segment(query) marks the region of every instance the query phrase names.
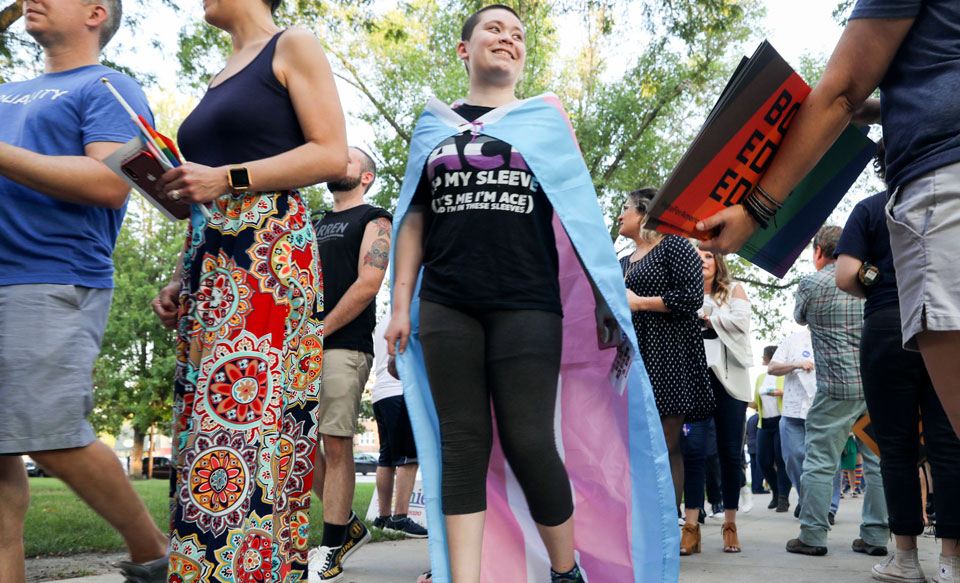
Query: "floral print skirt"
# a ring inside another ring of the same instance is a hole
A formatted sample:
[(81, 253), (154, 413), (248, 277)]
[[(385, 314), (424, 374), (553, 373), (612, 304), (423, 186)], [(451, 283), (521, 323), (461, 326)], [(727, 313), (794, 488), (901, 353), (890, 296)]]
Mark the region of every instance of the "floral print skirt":
[(306, 581), (310, 500), (322, 353), (322, 324), (313, 316), (322, 305), (322, 276), (308, 212), (297, 192), (231, 194), (214, 201), (208, 221), (194, 209), (183, 258), (174, 403), (174, 475), (171, 480), (171, 547), (168, 581), (177, 583), (288, 582)]

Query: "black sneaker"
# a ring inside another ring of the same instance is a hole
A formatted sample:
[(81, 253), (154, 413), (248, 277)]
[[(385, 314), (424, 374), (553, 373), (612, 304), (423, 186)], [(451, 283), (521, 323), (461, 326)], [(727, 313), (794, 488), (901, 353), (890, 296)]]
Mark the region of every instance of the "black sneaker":
[(789, 498), (786, 496), (780, 496), (777, 501), (776, 512), (781, 513), (788, 512), (790, 505)]
[(801, 511), (801, 506), (799, 502), (795, 508), (794, 513), (794, 517), (799, 519), (799, 518)]
[[(342, 546), (334, 547), (327, 547), (321, 546), (313, 552), (319, 555), (320, 564), (316, 568), (320, 582), (331, 583), (339, 581), (343, 578), (343, 568), (342, 564), (343, 560)], [(312, 576), (309, 580), (313, 580)]]
[(428, 534), (426, 530), (407, 516), (402, 517), (404, 518), (397, 519), (390, 517), (387, 522), (385, 529), (403, 534), (407, 537), (414, 538), (427, 538)]
[(777, 495), (773, 495), (767, 507), (768, 509), (772, 509), (777, 508), (779, 499)]
[(126, 583), (166, 583), (167, 579), (168, 571), (169, 556), (165, 556), (147, 563), (135, 563), (128, 561), (120, 561), (117, 565), (120, 569)]
[(344, 562), (362, 546), (371, 540), (371, 535), (365, 524), (359, 518), (354, 512), (351, 512), (351, 516), (347, 526), (347, 531), (346, 538), (342, 547), (343, 551), (342, 562)]
[(378, 516), (373, 522), (372, 526), (375, 528), (384, 529), (388, 528), (388, 523), (391, 517), (389, 516)]
[(888, 552), (886, 546), (881, 546), (871, 545), (867, 543), (861, 538), (856, 538), (852, 544), (852, 551), (860, 553), (864, 553), (871, 556), (885, 556)]
[(803, 554), (811, 556), (823, 556), (827, 554), (828, 550), (826, 546), (814, 546), (803, 543), (799, 538), (789, 540), (786, 544), (786, 548), (787, 552), (798, 554)]
[(828, 512), (828, 521), (831, 526), (835, 524), (835, 513), (831, 511), (832, 512)]
[(350, 556), (371, 539), (371, 535), (365, 524), (361, 521), (355, 513), (351, 513), (350, 519), (347, 525), (346, 539), (342, 545), (337, 547), (319, 547), (318, 551), (321, 563), (318, 568), (319, 580), (324, 583), (333, 583), (341, 580), (344, 576), (343, 565)]

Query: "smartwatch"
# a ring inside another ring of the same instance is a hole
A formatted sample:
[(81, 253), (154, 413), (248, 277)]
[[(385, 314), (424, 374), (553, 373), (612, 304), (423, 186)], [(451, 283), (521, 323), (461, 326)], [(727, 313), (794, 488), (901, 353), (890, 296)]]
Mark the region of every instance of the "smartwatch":
[(882, 275), (876, 266), (866, 262), (864, 262), (858, 272), (858, 279), (864, 286), (869, 287), (877, 283), (882, 280)]
[(228, 177), (228, 182), (231, 190), (241, 192), (248, 190), (251, 185), (250, 175), (248, 169), (242, 166), (235, 166), (228, 169), (227, 173)]

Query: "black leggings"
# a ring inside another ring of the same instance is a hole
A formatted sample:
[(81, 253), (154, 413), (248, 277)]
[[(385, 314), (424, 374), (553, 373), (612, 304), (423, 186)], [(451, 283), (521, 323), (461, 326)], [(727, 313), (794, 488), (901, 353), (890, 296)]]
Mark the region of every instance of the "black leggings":
[(504, 453), (525, 495), (533, 519), (543, 526), (557, 526), (573, 516), (573, 503), (569, 480), (555, 443), (554, 419), (562, 344), (561, 315), (539, 310), (466, 311), (427, 301), (421, 301), (419, 325), (426, 369), (439, 421), (442, 453), (442, 508), (445, 515), (474, 513), (486, 510), (486, 477), (493, 437), (491, 399), (496, 416), (497, 429)]
[(860, 352), (864, 394), (880, 453), (880, 467), (889, 516), (890, 529), (895, 535), (916, 536), (923, 532), (923, 512), (918, 471), (919, 451), (919, 423), (922, 419), (923, 438), (936, 495), (936, 535), (941, 538), (960, 539), (960, 441), (954, 432), (933, 387), (920, 354), (902, 349), (899, 308), (894, 306), (873, 312), (864, 321)]

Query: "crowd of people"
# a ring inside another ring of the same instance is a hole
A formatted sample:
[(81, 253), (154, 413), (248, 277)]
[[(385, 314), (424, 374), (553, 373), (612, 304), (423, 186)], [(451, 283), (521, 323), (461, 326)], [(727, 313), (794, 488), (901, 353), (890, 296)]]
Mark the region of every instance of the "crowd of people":
[[(940, 543), (937, 583), (960, 583), (960, 298), (949, 252), (960, 233), (960, 99), (960, 8), (951, 0), (859, 0), (821, 82), (804, 102), (768, 171), (746, 198), (697, 226), (711, 234), (703, 243), (645, 228), (655, 188), (630, 191), (618, 220), (620, 234), (636, 246), (618, 261), (569, 122), (554, 95), (517, 100), (527, 50), (523, 21), (511, 7), (493, 3), (465, 19), (456, 49), (470, 82), (466, 98), (452, 105), (431, 101), (414, 134), (401, 196), (394, 215), (363, 200), (378, 175), (373, 156), (349, 144), (333, 74), (317, 37), (303, 29), (277, 27), (273, 15), (283, 0), (237, 0), (204, 3), (205, 20), (230, 35), (232, 52), (176, 135), (185, 163), (159, 177), (160, 196), (190, 207), (182, 254), (151, 307), (176, 337), (170, 529), (158, 530), (114, 455), (85, 420), (92, 410), (92, 373), (111, 305), (114, 249), (130, 189), (102, 161), (139, 132), (100, 79), (106, 78), (142, 119), (153, 121), (146, 98), (134, 80), (98, 63), (99, 55), (121, 24), (121, 0), (24, 0), (26, 30), (44, 50), (45, 72), (35, 79), (0, 85), (0, 406), (0, 571), (5, 581), (24, 582), (23, 529), (29, 498), (23, 452), (66, 483), (123, 536), (131, 557), (119, 565), (127, 581), (343, 581), (345, 561), (372, 537), (352, 508), (355, 485), (353, 443), (367, 379), (374, 370), (373, 404), (381, 445), (377, 476), (378, 528), (431, 541), (431, 565), (419, 581), (479, 583), (482, 571), (553, 582), (675, 580), (678, 557), (700, 552), (704, 516), (721, 518), (722, 552), (743, 553), (736, 520), (769, 485), (769, 510), (788, 513), (794, 488), (799, 535), (785, 543), (787, 553), (824, 556), (846, 479), (851, 496), (863, 496), (860, 532), (851, 549), (881, 558), (871, 575), (882, 582), (925, 583), (916, 540), (931, 524)], [(733, 280), (725, 259), (775, 212), (850, 120), (884, 126), (877, 168), (888, 189), (859, 202), (844, 227), (822, 226), (812, 241), (815, 272), (799, 281), (793, 316), (801, 329), (762, 351), (766, 371), (753, 384), (752, 307), (746, 288)], [(332, 211), (311, 213), (296, 189), (324, 182), (334, 198)], [(410, 495), (422, 467), (430, 529), (408, 517)], [(391, 267), (392, 311), (377, 322), (375, 300)], [(511, 554), (490, 557), (491, 533), (511, 532)], [(600, 472), (593, 446), (621, 460)], [(311, 498), (323, 505), (323, 525), (309, 524)], [(605, 437), (583, 435), (587, 409), (603, 411), (589, 430)], [(321, 544), (311, 551), (308, 533), (320, 527)], [(609, 526), (611, 508), (625, 515), (624, 524)], [(749, 441), (752, 469), (748, 480), (743, 447)], [(930, 511), (926, 491), (938, 492)]]

